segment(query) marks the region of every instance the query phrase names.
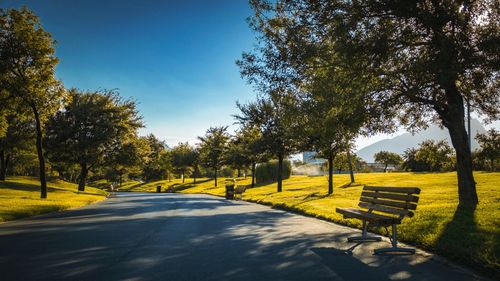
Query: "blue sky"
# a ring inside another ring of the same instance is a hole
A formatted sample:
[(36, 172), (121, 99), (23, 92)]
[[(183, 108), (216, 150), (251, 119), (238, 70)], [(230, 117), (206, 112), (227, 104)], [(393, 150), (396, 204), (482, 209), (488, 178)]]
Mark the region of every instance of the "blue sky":
[[(256, 39), (245, 20), (252, 13), (247, 0), (192, 0), (188, 1), (146, 0), (38, 0), (26, 1), (0, 0), (1, 7), (20, 7), (25, 4), (39, 16), (44, 27), (57, 41), (56, 51), (60, 61), (56, 73), (68, 88), (75, 87), (83, 90), (118, 89), (122, 96), (136, 99), (147, 127), (141, 130), (142, 136), (151, 132), (171, 146), (181, 141), (195, 142), (197, 136), (203, 135), (210, 126), (230, 125), (235, 122), (231, 115), (237, 113), (235, 101), (247, 102), (255, 98), (253, 90), (240, 76), (235, 61), (240, 57), (242, 52), (251, 50)], [(358, 149), (390, 136), (379, 135), (368, 138), (358, 138), (357, 143)], [(492, 126), (499, 128), (500, 121)], [(401, 129), (396, 135), (405, 132)]]
[(75, 87), (85, 90), (118, 88), (123, 97), (131, 97), (138, 101), (140, 110), (147, 126), (140, 134), (153, 133), (171, 145), (187, 140), (193, 142), (198, 135), (202, 135), (210, 126), (231, 125), (234, 121), (231, 115), (236, 113), (235, 100), (248, 101), (254, 98), (253, 88), (241, 79), (235, 62), (243, 51), (252, 49), (254, 36), (245, 19), (252, 14), (247, 1), (224, 0), (210, 1), (169, 1), (135, 0), (126, 1), (62, 0), (1, 1), (3, 7), (19, 7), (25, 4), (39, 16), (44, 27), (57, 41), (57, 56), (61, 59), (56, 73), (67, 87)]

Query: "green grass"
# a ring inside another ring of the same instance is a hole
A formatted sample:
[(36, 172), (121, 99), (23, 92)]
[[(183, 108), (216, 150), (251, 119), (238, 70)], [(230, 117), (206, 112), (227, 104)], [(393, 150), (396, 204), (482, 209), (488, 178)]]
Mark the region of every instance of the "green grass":
[(10, 177), (5, 181), (0, 181), (0, 222), (8, 221), (31, 216), (52, 212), (56, 212), (68, 209), (84, 206), (104, 199), (107, 193), (99, 189), (90, 187), (86, 187), (85, 192), (77, 192), (77, 185), (60, 180), (48, 181), (48, 199), (40, 199), (40, 189), (39, 182), (36, 178), (26, 177)]
[[(297, 212), (357, 228), (361, 228), (361, 222), (357, 220), (346, 220), (334, 210), (338, 207), (357, 207), (363, 185), (398, 186), (419, 186), (422, 190), (415, 217), (403, 220), (398, 232), (400, 240), (447, 257), (459, 262), (499, 276), (500, 272), (499, 258), (500, 250), (500, 173), (476, 172), (475, 176), (480, 203), (475, 210), (457, 210), (458, 202), (456, 172), (444, 173), (376, 173), (356, 174), (356, 185), (345, 188), (338, 187), (348, 185), (348, 175), (334, 175), (335, 189), (333, 195), (327, 195), (327, 178), (323, 176), (316, 177), (294, 176), (284, 181), (283, 192), (276, 193), (276, 184), (269, 184), (250, 189), (244, 194), (243, 199)], [(163, 181), (133, 186), (128, 191), (154, 191), (155, 186), (159, 184), (165, 187), (174, 186), (176, 191), (186, 193), (205, 193), (220, 196), (224, 195), (224, 179), (219, 180), (219, 187), (214, 187), (214, 182), (205, 180), (194, 186), (190, 178), (186, 184), (180, 184), (178, 180), (170, 182)], [(239, 179), (238, 184), (249, 184), (251, 179)], [(382, 233), (382, 229), (377, 229), (378, 233)]]

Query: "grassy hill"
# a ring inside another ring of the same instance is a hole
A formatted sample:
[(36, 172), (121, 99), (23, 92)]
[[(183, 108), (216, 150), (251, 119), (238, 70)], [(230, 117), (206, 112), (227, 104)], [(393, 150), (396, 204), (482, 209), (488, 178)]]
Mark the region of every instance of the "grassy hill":
[[(399, 228), (400, 239), (406, 242), (489, 272), (493, 272), (498, 276), (500, 272), (499, 256), (500, 250), (500, 227), (498, 218), (500, 217), (500, 173), (475, 172), (475, 176), (480, 203), (476, 210), (458, 209), (457, 180), (456, 173), (376, 173), (356, 174), (357, 185), (346, 187), (349, 180), (348, 175), (334, 175), (335, 188), (333, 195), (327, 195), (327, 176), (310, 177), (306, 176), (294, 176), (284, 181), (283, 192), (276, 193), (276, 183), (263, 185), (247, 190), (243, 197), (244, 200), (256, 202), (294, 211), (346, 225), (361, 228), (361, 222), (357, 220), (345, 220), (335, 212), (335, 207), (357, 207), (363, 185), (396, 186), (413, 186), (420, 187), (422, 191), (415, 217), (403, 221)], [(177, 192), (190, 193), (204, 193), (221, 196), (225, 194), (224, 179), (220, 179), (219, 187), (215, 187), (213, 180), (203, 179), (197, 184), (193, 184), (191, 179), (187, 179), (185, 184), (181, 184), (179, 180), (132, 184), (127, 186), (124, 190), (153, 192), (158, 184), (164, 188), (173, 187)], [(238, 185), (249, 185), (250, 179), (239, 178)], [(385, 233), (381, 228), (376, 232)]]
[(85, 192), (78, 192), (76, 184), (70, 183), (60, 180), (53, 180), (48, 182), (48, 199), (40, 199), (40, 188), (38, 179), (30, 177), (10, 177), (5, 181), (0, 183), (0, 222), (12, 220), (51, 212), (55, 212), (83, 206), (102, 200), (106, 198), (107, 193), (97, 188), (87, 187)]

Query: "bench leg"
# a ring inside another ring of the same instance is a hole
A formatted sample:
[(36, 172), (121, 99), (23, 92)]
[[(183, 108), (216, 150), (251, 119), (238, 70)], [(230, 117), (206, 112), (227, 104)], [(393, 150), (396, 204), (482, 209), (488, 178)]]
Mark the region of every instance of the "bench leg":
[(401, 248), (397, 246), (397, 225), (393, 223), (392, 228), (392, 237), (390, 237), (392, 247), (386, 248), (375, 249), (373, 254), (392, 253), (402, 253), (415, 254), (415, 249), (409, 248)]
[(348, 237), (348, 242), (372, 242), (381, 241), (381, 237), (377, 236), (368, 235), (367, 229), (368, 227), (368, 223), (367, 221), (363, 221), (363, 226), (362, 235), (360, 236)]

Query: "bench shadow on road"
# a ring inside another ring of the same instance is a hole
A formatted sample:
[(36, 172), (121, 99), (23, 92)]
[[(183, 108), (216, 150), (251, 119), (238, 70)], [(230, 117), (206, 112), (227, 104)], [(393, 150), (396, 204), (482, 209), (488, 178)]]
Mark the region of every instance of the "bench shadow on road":
[(4, 280), (54, 280), (59, 279), (88, 280), (281, 280), (333, 280), (337, 277), (349, 280), (416, 280), (414, 273), (426, 269), (426, 261), (414, 265), (412, 257), (390, 257), (362, 258), (359, 254), (349, 255), (337, 245), (350, 247), (345, 238), (353, 233), (333, 233), (326, 231), (314, 231), (302, 226), (303, 218), (284, 212), (241, 202), (234, 202), (207, 196), (182, 196), (174, 194), (129, 194), (97, 205), (56, 215), (47, 219), (31, 220), (28, 224), (16, 223), (0, 226), (0, 271)]

